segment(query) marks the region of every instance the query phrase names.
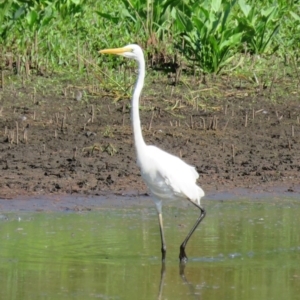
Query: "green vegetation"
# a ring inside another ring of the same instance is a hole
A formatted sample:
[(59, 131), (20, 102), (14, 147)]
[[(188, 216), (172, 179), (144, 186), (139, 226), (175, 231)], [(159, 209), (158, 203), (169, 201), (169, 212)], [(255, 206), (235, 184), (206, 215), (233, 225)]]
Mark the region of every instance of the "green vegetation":
[(217, 74), (224, 71), (239, 68), (241, 64), (241, 54), (250, 57), (268, 58), (272, 55), (283, 62), (292, 62), (296, 67), (299, 62), (300, 34), (300, 3), (296, 0), (259, 0), (205, 0), (200, 2), (196, 0), (125, 0), (119, 1), (104, 0), (100, 1), (84, 0), (1, 0), (0, 5), (0, 69), (5, 70), (13, 70), (17, 74), (27, 74), (49, 72), (66, 72), (75, 71), (82, 72), (91, 65), (99, 64), (103, 59), (114, 64), (116, 58), (108, 57), (104, 58), (97, 55), (97, 50), (107, 47), (115, 47), (134, 42), (142, 45), (147, 52), (150, 64), (159, 66), (163, 63), (176, 63), (177, 68), (183, 64), (189, 70), (206, 74), (210, 73)]

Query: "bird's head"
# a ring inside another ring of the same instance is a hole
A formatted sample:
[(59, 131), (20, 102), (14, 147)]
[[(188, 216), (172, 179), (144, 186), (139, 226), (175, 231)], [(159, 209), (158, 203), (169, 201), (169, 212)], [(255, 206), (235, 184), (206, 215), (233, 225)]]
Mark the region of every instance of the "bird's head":
[(143, 52), (140, 46), (139, 46), (135, 44), (130, 44), (121, 48), (117, 48), (100, 50), (99, 53), (104, 54), (114, 54), (119, 55), (132, 59), (139, 60), (142, 56), (143, 58)]

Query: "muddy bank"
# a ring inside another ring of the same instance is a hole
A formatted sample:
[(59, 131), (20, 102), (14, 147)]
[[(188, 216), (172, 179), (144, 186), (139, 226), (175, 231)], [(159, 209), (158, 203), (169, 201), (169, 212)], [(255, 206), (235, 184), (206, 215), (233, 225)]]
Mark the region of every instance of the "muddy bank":
[[(1, 91), (0, 142), (0, 197), (5, 200), (22, 195), (102, 195), (107, 193), (145, 195), (147, 191), (135, 162), (135, 155), (130, 122), (130, 101), (125, 98), (117, 99), (116, 95), (103, 90), (93, 94), (88, 86), (72, 86), (62, 81), (59, 86), (48, 84), (47, 88), (44, 92), (42, 87), (34, 89), (34, 82), (28, 87), (12, 85)], [(141, 116), (145, 141), (149, 144), (153, 144), (169, 152), (179, 156), (188, 163), (195, 165), (200, 175), (199, 183), (207, 194), (217, 191), (228, 191), (235, 188), (245, 188), (250, 191), (272, 189), (278, 186), (291, 193), (299, 192), (298, 188), (300, 181), (300, 128), (299, 119), (300, 113), (299, 96), (291, 84), (283, 96), (271, 101), (267, 91), (242, 90), (224, 85), (215, 93), (205, 94), (205, 89), (191, 92), (184, 85), (175, 88), (164, 82), (149, 82), (141, 102)], [(77, 92), (84, 90), (84, 96), (76, 100)]]

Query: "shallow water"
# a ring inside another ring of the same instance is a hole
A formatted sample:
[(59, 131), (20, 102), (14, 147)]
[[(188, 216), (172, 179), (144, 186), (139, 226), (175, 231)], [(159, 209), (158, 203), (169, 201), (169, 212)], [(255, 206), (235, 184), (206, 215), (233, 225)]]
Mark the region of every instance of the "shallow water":
[(190, 241), (186, 249), (189, 260), (183, 274), (179, 274), (178, 256), (180, 243), (197, 217), (198, 211), (192, 207), (164, 207), (165, 233), (168, 247), (165, 273), (161, 277), (160, 242), (156, 212), (153, 207), (126, 207), (102, 208), (87, 212), (1, 212), (0, 217), (0, 299), (195, 299), (252, 299), (298, 299), (300, 294), (300, 239), (299, 235), (300, 221), (300, 200), (294, 199), (264, 200), (258, 201), (202, 201), (207, 211), (207, 216)]

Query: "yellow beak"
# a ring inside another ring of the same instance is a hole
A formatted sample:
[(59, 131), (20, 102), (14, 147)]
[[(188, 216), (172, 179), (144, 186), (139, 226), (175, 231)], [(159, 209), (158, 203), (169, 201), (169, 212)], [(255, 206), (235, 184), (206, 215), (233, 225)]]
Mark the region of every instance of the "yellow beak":
[(118, 48), (108, 49), (100, 50), (99, 53), (104, 54), (114, 54), (121, 55), (126, 52), (131, 52), (131, 48), (127, 47), (121, 47), (123, 48)]

